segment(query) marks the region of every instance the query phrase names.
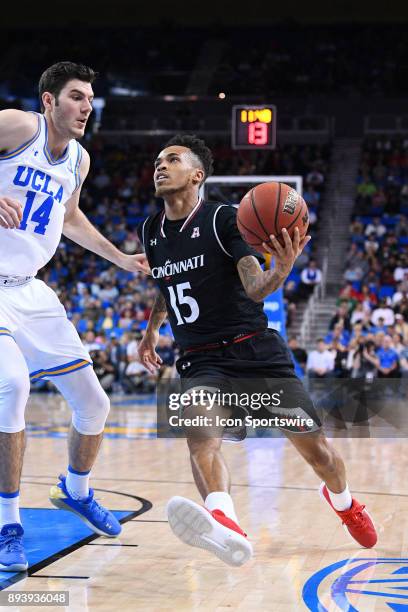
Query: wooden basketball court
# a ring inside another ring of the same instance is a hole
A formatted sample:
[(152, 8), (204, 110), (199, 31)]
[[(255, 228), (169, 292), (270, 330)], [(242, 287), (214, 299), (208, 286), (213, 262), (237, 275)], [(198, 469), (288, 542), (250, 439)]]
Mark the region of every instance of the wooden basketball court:
[[(360, 611), (408, 609), (408, 559), (404, 559), (408, 546), (408, 497), (407, 486), (408, 456), (405, 439), (339, 439), (334, 442), (345, 457), (352, 493), (367, 505), (379, 531), (379, 542), (375, 550), (360, 549), (345, 533), (337, 517), (317, 494), (318, 479), (285, 439), (252, 438), (240, 444), (225, 444), (223, 448), (233, 474), (233, 496), (242, 527), (249, 535), (255, 550), (255, 558), (242, 568), (230, 568), (204, 551), (185, 546), (174, 537), (166, 522), (165, 504), (172, 495), (182, 495), (200, 501), (192, 480), (185, 441), (154, 438), (155, 408), (150, 404), (138, 404), (126, 397), (124, 401), (114, 397), (105, 440), (91, 482), (103, 504), (113, 509), (131, 511), (119, 539), (88, 537), (50, 557), (9, 586), (2, 586), (8, 592), (16, 590), (69, 590), (71, 611), (127, 610), (266, 610), (285, 612), (309, 609), (319, 611), (356, 610)], [(57, 513), (62, 530), (67, 513), (53, 509), (48, 499), (49, 488), (66, 468), (66, 432), (70, 417), (62, 397), (37, 394), (31, 397), (27, 413), (29, 431), (22, 485), (22, 506), (28, 508), (48, 508)], [(51, 527), (46, 537), (54, 538)], [(40, 548), (46, 538), (38, 541)]]

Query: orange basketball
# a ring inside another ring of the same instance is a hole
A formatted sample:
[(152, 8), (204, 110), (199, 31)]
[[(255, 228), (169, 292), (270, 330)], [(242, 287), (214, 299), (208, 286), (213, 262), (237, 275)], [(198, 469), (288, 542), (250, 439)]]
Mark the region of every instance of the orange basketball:
[(281, 229), (286, 228), (291, 238), (293, 238), (295, 228), (298, 226), (301, 240), (306, 234), (309, 224), (309, 215), (307, 206), (303, 198), (291, 187), (283, 183), (272, 182), (259, 184), (251, 189), (243, 198), (240, 203), (237, 216), (237, 222), (238, 228), (244, 240), (257, 251), (263, 252), (262, 242), (270, 245), (269, 235), (273, 234), (284, 245)]

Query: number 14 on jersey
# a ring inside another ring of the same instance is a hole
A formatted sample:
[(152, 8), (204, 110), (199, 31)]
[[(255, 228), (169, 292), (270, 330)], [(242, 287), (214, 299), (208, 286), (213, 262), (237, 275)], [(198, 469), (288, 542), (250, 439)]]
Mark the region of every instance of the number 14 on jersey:
[(34, 228), (34, 233), (44, 235), (48, 224), (50, 220), (50, 216), (54, 201), (54, 197), (49, 196), (32, 212), (35, 199), (38, 194), (34, 191), (26, 191), (26, 201), (24, 209), (23, 216), (18, 229), (25, 231), (27, 228), (28, 221), (38, 224)]

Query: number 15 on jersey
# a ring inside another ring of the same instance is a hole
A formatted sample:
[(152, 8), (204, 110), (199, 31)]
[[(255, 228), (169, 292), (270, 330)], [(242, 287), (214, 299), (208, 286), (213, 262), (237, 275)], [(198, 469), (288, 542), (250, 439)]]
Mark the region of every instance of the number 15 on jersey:
[[(191, 290), (191, 286), (189, 282), (177, 284), (176, 286), (169, 286), (168, 289), (170, 296), (170, 302), (177, 319), (177, 325), (182, 325), (186, 323), (192, 323), (198, 319), (199, 315), (199, 307), (197, 301), (192, 297), (184, 293), (188, 290)], [(190, 310), (190, 314), (183, 317), (178, 307), (185, 304)]]

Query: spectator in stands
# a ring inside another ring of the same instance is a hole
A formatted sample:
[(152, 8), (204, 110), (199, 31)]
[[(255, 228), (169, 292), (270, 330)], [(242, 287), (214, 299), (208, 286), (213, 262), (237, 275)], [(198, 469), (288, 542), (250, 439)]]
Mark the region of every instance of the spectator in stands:
[(105, 312), (104, 316), (101, 317), (100, 322), (100, 329), (104, 331), (108, 331), (112, 330), (115, 326), (115, 313), (113, 308), (112, 307), (108, 307)]
[(407, 258), (405, 255), (401, 255), (398, 266), (394, 269), (394, 273), (393, 276), (394, 280), (398, 283), (404, 280), (405, 276), (406, 277), (408, 278), (408, 263)]
[(333, 330), (337, 324), (341, 323), (344, 330), (351, 332), (351, 324), (348, 304), (347, 301), (342, 301), (338, 307), (336, 313), (331, 319), (329, 325), (329, 330)]
[(408, 273), (405, 273), (403, 278), (401, 282), (399, 283), (398, 287), (399, 291), (403, 292), (408, 293)]
[(353, 311), (352, 312), (350, 322), (353, 328), (355, 324), (360, 322), (364, 320), (364, 316), (365, 312), (362, 303), (357, 303)]
[(95, 332), (92, 330), (90, 330), (85, 333), (85, 335), (83, 339), (83, 343), (85, 348), (88, 352), (101, 350), (100, 349), (102, 348), (101, 342), (97, 341)]
[(114, 284), (110, 281), (104, 284), (99, 292), (98, 298), (103, 302), (113, 303), (116, 298), (118, 297), (119, 293), (118, 289)]
[[(406, 215), (401, 215), (395, 227), (395, 234), (398, 238), (403, 237), (408, 237), (408, 219)], [(407, 198), (408, 196), (408, 182), (404, 187), (407, 191)]]
[(397, 305), (396, 308), (397, 313), (403, 315), (405, 321), (407, 321), (408, 319), (408, 298), (404, 297), (403, 297)]
[(357, 250), (354, 259), (349, 262), (346, 269), (344, 273), (344, 279), (349, 282), (362, 281), (362, 280), (369, 270), (369, 265), (364, 253), (361, 251)]
[(383, 324), (387, 326), (393, 326), (395, 321), (395, 316), (393, 311), (391, 307), (387, 305), (386, 299), (382, 299), (379, 303), (378, 307), (374, 309), (372, 313), (371, 320), (374, 326), (378, 326), (379, 320), (382, 319), (384, 323)]
[(380, 244), (375, 233), (374, 232), (370, 234), (369, 234), (366, 240), (365, 239), (364, 247), (365, 251), (368, 256), (372, 256), (376, 254), (379, 249), (380, 245)]
[(373, 221), (366, 226), (365, 233), (366, 236), (370, 236), (374, 234), (377, 238), (381, 238), (386, 234), (387, 230), (385, 226), (382, 222), (380, 217), (377, 216), (373, 218)]
[(170, 336), (164, 335), (160, 335), (158, 343), (156, 350), (157, 353), (162, 360), (162, 364), (158, 373), (158, 379), (160, 380), (164, 378), (171, 378), (174, 372), (175, 355), (175, 351), (173, 345), (173, 340)]
[(135, 254), (137, 251), (139, 247), (139, 242), (136, 230), (128, 230), (127, 234), (122, 247), (124, 252), (128, 254)]
[(335, 377), (342, 377), (346, 375), (346, 367), (348, 351), (349, 333), (344, 330), (343, 322), (338, 322), (334, 327), (333, 331), (330, 331), (325, 338), (324, 341), (333, 358), (334, 364), (334, 369), (333, 373)]
[(394, 330), (401, 335), (402, 335), (404, 345), (408, 346), (408, 324), (404, 319), (403, 315), (400, 313), (396, 313), (395, 317), (395, 321)]
[(365, 337), (366, 333), (361, 322), (358, 322), (354, 324), (352, 328), (352, 332), (349, 339), (349, 348), (352, 349), (356, 348), (362, 341), (364, 342)]
[(126, 365), (126, 350), (120, 342), (115, 332), (111, 332), (109, 342), (107, 349), (108, 355), (110, 361), (114, 367), (115, 378), (115, 382), (117, 385), (119, 391), (120, 389), (122, 376), (124, 372)]
[(407, 396), (408, 388), (408, 347), (405, 347), (403, 351), (401, 352), (400, 357), (400, 368), (402, 379), (402, 393)]
[[(359, 238), (363, 236), (364, 230), (364, 225), (360, 220), (356, 219), (352, 221), (349, 229), (350, 233), (353, 238)], [(347, 256), (346, 263), (347, 264), (351, 255), (355, 253), (358, 249), (357, 243), (352, 243), (349, 251), (349, 255)]]
[(361, 288), (361, 296), (358, 297), (359, 302), (361, 302), (364, 311), (371, 312), (372, 308), (378, 303), (378, 298), (374, 291), (371, 290), (369, 284), (363, 284)]
[[(350, 246), (345, 259), (345, 262), (346, 268), (350, 262), (353, 261), (359, 248), (358, 244), (356, 242), (352, 242)], [(363, 228), (363, 226), (361, 223), (361, 227)]]
[(334, 366), (334, 360), (333, 356), (326, 346), (323, 339), (319, 338), (317, 341), (317, 350), (313, 350), (309, 353), (307, 361), (307, 372), (309, 377), (314, 378), (327, 378), (333, 376)]
[(313, 292), (315, 287), (322, 283), (322, 275), (321, 270), (317, 266), (315, 259), (311, 259), (308, 264), (306, 268), (302, 271), (301, 276), (301, 283), (299, 289), (300, 294), (306, 298), (310, 296)]
[(385, 335), (382, 342), (382, 346), (377, 349), (374, 356), (366, 351), (365, 358), (373, 364), (376, 368), (378, 378), (394, 378), (400, 376), (399, 367), (399, 358), (398, 354), (393, 347), (393, 342), (391, 336)]
[(155, 377), (148, 372), (148, 371), (140, 362), (137, 350), (138, 344), (138, 340), (140, 340), (141, 336), (140, 334), (131, 332), (129, 335), (130, 340), (126, 348), (127, 364), (122, 382), (123, 385), (128, 392), (144, 392), (153, 390), (155, 383)]
[(376, 376), (377, 368), (377, 362), (372, 360), (376, 358), (375, 352), (376, 348), (375, 343), (371, 340), (367, 340), (366, 342), (359, 340), (357, 345), (352, 349), (350, 350), (347, 361), (347, 366), (350, 372), (352, 378), (366, 378), (371, 379)]
[(325, 343), (328, 349), (331, 349), (334, 343), (342, 345), (345, 350), (347, 346), (349, 339), (350, 334), (346, 331), (345, 331), (343, 322), (337, 322), (334, 327), (333, 330), (329, 331), (324, 340)]
[(129, 308), (125, 308), (120, 316), (118, 323), (118, 327), (122, 329), (129, 329), (133, 322), (134, 318), (134, 314), (133, 310), (130, 306)]
[(358, 292), (353, 286), (352, 282), (347, 282), (340, 291), (338, 300), (337, 301), (337, 307), (341, 304), (345, 304), (347, 306), (347, 310), (351, 312), (354, 307), (356, 306), (357, 302)]
[(341, 342), (339, 338), (333, 337), (329, 347), (329, 350), (333, 358), (334, 365), (333, 370), (333, 375), (337, 378), (342, 378), (347, 376), (347, 364), (348, 350)]
[(320, 191), (322, 190), (324, 182), (324, 175), (315, 167), (307, 174), (306, 179), (306, 185), (309, 187), (313, 187), (315, 190)]
[(108, 354), (103, 350), (97, 350), (89, 352), (93, 362), (93, 367), (101, 385), (106, 392), (111, 392), (115, 378), (115, 369), (114, 365), (110, 362)]
[(283, 291), (284, 299), (286, 310), (286, 327), (290, 328), (293, 323), (297, 308), (296, 303), (300, 298), (295, 281), (288, 281), (284, 286)]
[(370, 329), (371, 333), (376, 334), (380, 332), (382, 332), (385, 334), (389, 333), (388, 332), (388, 328), (385, 324), (385, 321), (383, 317), (378, 317), (377, 322), (377, 324), (372, 326)]
[(309, 207), (318, 206), (321, 196), (319, 192), (315, 190), (313, 184), (308, 184), (303, 194), (303, 198), (308, 205)]
[(370, 177), (369, 173), (365, 172), (360, 179), (357, 189), (357, 201), (359, 208), (364, 214), (368, 212), (370, 208), (373, 197), (377, 191), (377, 187)]
[(288, 341), (288, 345), (295, 359), (304, 372), (306, 370), (307, 358), (307, 353), (305, 349), (300, 347), (297, 336), (291, 335)]
[(109, 175), (104, 169), (105, 168), (101, 168), (96, 176), (93, 178), (92, 182), (95, 187), (100, 191), (101, 191), (109, 186), (111, 182), (111, 179)]
[(393, 347), (394, 349), (397, 353), (399, 357), (400, 357), (405, 347), (403, 340), (403, 335), (399, 333), (394, 330), (393, 337), (392, 335)]

